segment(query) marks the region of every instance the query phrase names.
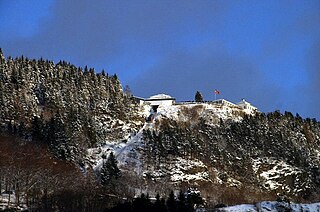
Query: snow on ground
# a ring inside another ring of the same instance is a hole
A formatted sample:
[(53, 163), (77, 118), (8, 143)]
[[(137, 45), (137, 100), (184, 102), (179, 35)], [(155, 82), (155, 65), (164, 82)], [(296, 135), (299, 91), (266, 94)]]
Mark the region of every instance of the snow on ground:
[[(144, 145), (143, 136), (143, 129), (155, 129), (155, 121), (152, 122), (146, 122), (140, 130), (135, 134), (131, 133), (126, 136), (127, 139), (123, 141), (107, 141), (100, 145), (100, 147), (88, 149), (89, 160), (91, 161), (94, 169), (99, 170), (103, 163), (103, 156), (107, 157), (112, 152), (114, 153), (118, 161), (119, 166), (122, 170), (133, 171), (140, 175), (145, 175), (149, 174), (155, 178), (163, 177), (165, 175), (169, 176), (173, 182), (190, 181), (207, 181), (209, 178), (209, 174), (206, 166), (200, 160), (188, 160), (181, 158), (175, 158), (167, 165), (158, 169), (147, 167), (143, 167), (141, 160)], [(146, 117), (153, 114), (154, 118), (159, 120), (165, 117), (176, 120), (190, 121), (190, 115), (188, 110), (195, 110), (201, 116), (207, 116), (208, 111), (219, 110), (215, 105), (203, 104), (189, 104), (185, 105), (159, 106), (157, 113), (152, 113), (150, 105), (143, 105), (140, 112)], [(221, 114), (227, 113), (223, 110), (222, 111), (219, 117), (223, 117)], [(122, 128), (125, 128), (125, 124), (123, 124)]]
[(168, 159), (165, 164), (163, 163), (159, 165), (160, 166), (156, 168), (152, 166), (147, 170), (144, 171), (144, 176), (149, 176), (151, 179), (156, 180), (169, 176), (171, 181), (171, 182), (175, 183), (184, 182), (189, 182), (206, 181), (210, 180), (208, 171), (207, 166), (203, 164), (200, 160), (195, 159), (191, 160), (184, 159), (180, 157), (176, 157), (178, 158)]
[(226, 207), (218, 209), (218, 211), (225, 212), (272, 212), (285, 211), (284, 208), (289, 209), (286, 211), (298, 212), (320, 212), (320, 203), (304, 204), (298, 204), (292, 203), (290, 204), (286, 202), (266, 201), (255, 204), (245, 204)]
[(241, 109), (209, 103), (184, 103), (186, 104), (168, 105), (161, 105), (159, 106), (155, 115), (156, 118), (160, 118), (164, 117), (175, 120), (188, 122), (189, 121), (194, 121), (192, 116), (196, 116), (197, 112), (199, 117), (204, 118), (210, 122), (214, 122), (221, 119), (225, 120), (229, 119), (235, 121), (242, 121), (241, 113)]
[(125, 168), (123, 167), (128, 167), (132, 169), (137, 173), (141, 173), (142, 165), (140, 158), (141, 158), (141, 152), (144, 145), (143, 136), (143, 130), (148, 128), (149, 126), (150, 128), (150, 124), (146, 123), (139, 131), (136, 135), (131, 138), (128, 142), (121, 146), (116, 153), (116, 157), (119, 162), (119, 166)]
[(144, 104), (143, 106), (142, 104), (140, 111), (139, 110), (140, 115), (146, 118), (149, 117), (150, 113), (151, 115), (151, 106), (149, 105)]
[(173, 170), (174, 171), (171, 176), (171, 179), (173, 182), (178, 181), (196, 181), (203, 180), (205, 181), (209, 179), (209, 175), (208, 171), (207, 166), (202, 163), (201, 161), (197, 160), (187, 160), (179, 157), (174, 165)]
[(162, 164), (159, 169), (151, 168), (147, 169), (141, 162), (142, 153), (144, 144), (142, 137), (143, 130), (153, 127), (153, 123), (146, 123), (142, 129), (135, 135), (130, 138), (127, 142), (107, 142), (98, 148), (93, 148), (88, 150), (91, 160), (95, 162), (93, 165), (94, 169), (100, 169), (103, 163), (102, 155), (108, 156), (112, 150), (114, 153), (118, 161), (118, 165), (122, 170), (133, 171), (140, 175), (146, 176), (146, 175), (150, 176), (155, 179), (159, 179), (165, 176), (170, 176), (172, 182), (179, 182), (183, 181), (187, 182), (194, 181), (205, 181), (209, 180), (209, 174), (207, 168), (201, 161), (197, 160), (187, 160), (179, 157), (173, 159), (165, 164)]
[(303, 211), (308, 212), (306, 211), (311, 212), (320, 212), (320, 203), (314, 203), (312, 204), (292, 204), (291, 207), (293, 210), (293, 212)]
[(88, 154), (90, 159), (93, 163), (93, 169), (100, 169), (103, 163), (103, 159), (102, 157), (104, 154), (106, 159), (111, 152), (114, 153), (119, 163), (118, 165), (121, 167), (125, 167), (128, 166), (138, 173), (141, 168), (140, 155), (139, 151), (142, 147), (144, 145), (144, 141), (142, 139), (142, 134), (143, 130), (149, 127), (149, 123), (145, 123), (143, 127), (139, 131), (137, 134), (132, 134), (128, 136), (128, 141), (124, 142), (114, 141), (107, 141), (98, 148), (94, 148), (88, 149)]
[(200, 160), (188, 160), (180, 158), (176, 158), (170, 162), (170, 165), (165, 167), (161, 167), (157, 169), (148, 167), (144, 167), (141, 163), (144, 143), (143, 138), (143, 129), (155, 129), (155, 120), (159, 120), (166, 118), (186, 122), (197, 122), (197, 119), (201, 118), (205, 118), (209, 123), (218, 124), (221, 119), (230, 119), (234, 121), (239, 121), (242, 119), (238, 108), (234, 108), (208, 103), (184, 103), (186, 104), (166, 105), (160, 105), (158, 108), (156, 113), (153, 112), (150, 105), (145, 104), (141, 106), (140, 115), (146, 118), (153, 115), (152, 122), (146, 122), (140, 130), (136, 133), (131, 133), (125, 122), (116, 122), (122, 128), (122, 132), (126, 132), (123, 140), (112, 141), (108, 140), (101, 144), (99, 147), (88, 149), (88, 158), (94, 169), (99, 170), (103, 163), (103, 155), (106, 159), (110, 153), (113, 152), (117, 158), (119, 167), (123, 170), (134, 171), (140, 175), (144, 175), (149, 174), (155, 178), (161, 177), (168, 174), (173, 182), (207, 180), (209, 179), (209, 174), (206, 166)]
[[(272, 158), (258, 158), (260, 159), (253, 160), (253, 169), (258, 176), (264, 180), (263, 186), (268, 189), (275, 190), (280, 187), (285, 190), (290, 191), (290, 187), (283, 187), (284, 182), (283, 184), (282, 182), (289, 177), (294, 177), (295, 181), (299, 181), (299, 178), (296, 177), (303, 172), (301, 170), (283, 161), (276, 160)], [(299, 190), (294, 191), (299, 193)]]
[(16, 198), (16, 196), (14, 192), (12, 192), (12, 194), (2, 191), (0, 191), (0, 211), (8, 209), (8, 208), (15, 209), (18, 211), (28, 210), (27, 209), (27, 207), (25, 203), (25, 199), (24, 197), (23, 199), (23, 194), (21, 194), (22, 197), (20, 197), (19, 202), (19, 204), (17, 204), (18, 202)]
[(235, 212), (256, 212), (257, 210), (257, 209), (254, 205), (248, 204), (241, 204), (243, 205), (239, 205), (227, 207), (219, 209), (218, 211)]
[(157, 110), (157, 114), (156, 112), (155, 117), (159, 118), (164, 117), (171, 119), (178, 120), (179, 118), (179, 111), (181, 106), (179, 105), (160, 105)]

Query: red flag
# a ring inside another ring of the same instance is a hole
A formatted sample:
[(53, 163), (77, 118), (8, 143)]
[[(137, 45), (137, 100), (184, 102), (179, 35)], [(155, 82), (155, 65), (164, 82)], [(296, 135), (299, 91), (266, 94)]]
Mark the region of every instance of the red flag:
[(220, 94), (220, 91), (219, 91), (215, 89), (214, 92), (216, 94)]

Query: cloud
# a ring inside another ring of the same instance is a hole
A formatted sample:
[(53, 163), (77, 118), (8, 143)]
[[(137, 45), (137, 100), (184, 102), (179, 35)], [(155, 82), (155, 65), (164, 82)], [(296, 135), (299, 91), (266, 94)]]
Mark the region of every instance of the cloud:
[(305, 96), (307, 97), (307, 101), (306, 101), (309, 113), (311, 117), (316, 117), (319, 121), (320, 117), (320, 40), (317, 41), (319, 42), (315, 42), (312, 47), (310, 51), (308, 56), (309, 66), (308, 72), (310, 80), (310, 84), (305, 85), (304, 90), (301, 91), (306, 93)]
[[(97, 0), (93, 2), (88, 0), (85, 1), (71, 0), (69, 1), (56, 1), (51, 8), (49, 17), (40, 23), (39, 32), (31, 38), (18, 40), (16, 39), (9, 43), (4, 44), (6, 48), (13, 49), (17, 52), (32, 57), (40, 57), (51, 58), (57, 60), (61, 59), (68, 60), (82, 66), (89, 64), (96, 64), (96, 60), (104, 61), (104, 64), (116, 64), (118, 74), (125, 75), (123, 68), (129, 67), (118, 63), (137, 65), (136, 61), (150, 60), (155, 57), (174, 48), (172, 44), (176, 42), (177, 36), (182, 36), (195, 30), (205, 30), (209, 28), (214, 27), (215, 23), (214, 19), (224, 10), (226, 3), (209, 1), (202, 1), (200, 5), (197, 1), (171, 1), (167, 0), (163, 1), (113, 1)], [(103, 64), (97, 64), (97, 68), (101, 68)]]

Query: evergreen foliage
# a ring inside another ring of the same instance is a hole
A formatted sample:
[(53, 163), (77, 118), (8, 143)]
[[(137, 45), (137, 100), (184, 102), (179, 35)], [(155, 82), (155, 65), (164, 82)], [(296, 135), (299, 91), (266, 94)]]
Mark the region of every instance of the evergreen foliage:
[(111, 152), (108, 157), (106, 161), (107, 162), (103, 162), (100, 175), (101, 184), (106, 187), (108, 186), (121, 177), (121, 172), (118, 167), (117, 165), (117, 161), (113, 153), (114, 152)]
[(166, 201), (162, 198), (161, 199), (159, 194), (156, 195), (156, 200), (153, 202), (150, 201), (149, 196), (143, 193), (132, 201), (127, 201), (120, 203), (116, 206), (106, 211), (110, 212), (122, 211), (133, 212), (140, 212), (144, 211), (153, 212), (193, 212), (195, 207), (197, 207), (203, 204), (203, 200), (199, 194), (195, 194), (185, 193), (181, 191), (178, 200), (176, 199), (173, 191), (170, 191), (169, 195)]
[(166, 205), (167, 203), (167, 208), (169, 212), (173, 212), (177, 210), (177, 204), (175, 199), (175, 195), (174, 195), (173, 191), (171, 191), (167, 200)]
[(203, 96), (202, 95), (198, 90), (195, 95), (195, 102), (203, 102)]
[[(151, 129), (144, 131), (144, 139), (146, 142), (146, 154), (149, 161), (154, 161), (154, 167), (160, 167), (178, 157), (186, 159), (194, 159), (203, 161), (209, 167), (220, 167), (220, 172), (219, 179), (226, 183), (229, 178), (236, 177), (243, 185), (253, 186), (257, 189), (261, 189), (261, 179), (256, 178), (257, 174), (252, 168), (252, 161), (262, 158), (271, 158), (274, 160), (282, 161), (301, 170), (292, 176), (284, 176), (278, 179), (283, 183), (290, 188), (290, 192), (284, 188), (278, 188), (276, 192), (285, 192), (291, 195), (298, 195), (307, 197), (320, 193), (319, 186), (319, 160), (317, 159), (320, 143), (320, 123), (313, 119), (303, 119), (297, 115), (295, 117), (289, 112), (282, 114), (278, 111), (266, 114), (260, 113), (254, 116), (244, 115), (243, 120), (239, 122), (217, 119), (215, 125), (208, 123), (202, 119), (194, 120), (195, 124), (191, 125), (189, 123), (170, 119), (164, 119), (160, 121), (156, 132)], [(265, 168), (271, 166), (268, 162), (263, 162)], [(302, 185), (296, 182), (306, 182)]]
[[(110, 77), (104, 71), (100, 74), (96, 74), (94, 69), (86, 67), (83, 69), (75, 66), (65, 61), (61, 61), (56, 64), (51, 61), (41, 59), (37, 60), (31, 60), (22, 56), (13, 60), (10, 56), (7, 61), (0, 50), (0, 126), (2, 134), (20, 135), (26, 139), (42, 142), (49, 145), (51, 150), (59, 157), (70, 160), (81, 160), (81, 156), (86, 148), (95, 146), (99, 142), (106, 140), (122, 139), (127, 132), (123, 131), (121, 125), (114, 123), (125, 122), (140, 123), (136, 121), (144, 119), (135, 113), (139, 108), (132, 99), (130, 95), (126, 95), (122, 90), (120, 83), (116, 75)], [(132, 131), (140, 127), (132, 123)]]

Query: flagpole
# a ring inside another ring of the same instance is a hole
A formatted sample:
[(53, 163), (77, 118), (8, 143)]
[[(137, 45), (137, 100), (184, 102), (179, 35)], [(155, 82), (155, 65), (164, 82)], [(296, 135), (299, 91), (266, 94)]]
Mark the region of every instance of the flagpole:
[(215, 102), (216, 100), (216, 91), (215, 93)]

